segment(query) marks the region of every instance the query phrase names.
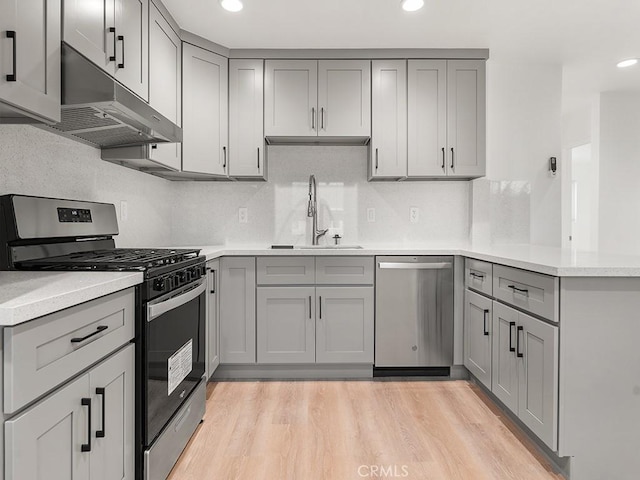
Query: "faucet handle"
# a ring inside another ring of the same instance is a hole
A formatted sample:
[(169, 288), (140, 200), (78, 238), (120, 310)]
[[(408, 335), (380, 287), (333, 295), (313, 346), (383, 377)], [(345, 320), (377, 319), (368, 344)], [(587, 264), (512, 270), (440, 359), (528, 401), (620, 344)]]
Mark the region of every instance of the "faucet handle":
[(335, 245), (339, 245), (339, 241), (342, 237), (340, 235), (336, 234), (331, 238), (333, 238), (335, 243), (334, 243)]

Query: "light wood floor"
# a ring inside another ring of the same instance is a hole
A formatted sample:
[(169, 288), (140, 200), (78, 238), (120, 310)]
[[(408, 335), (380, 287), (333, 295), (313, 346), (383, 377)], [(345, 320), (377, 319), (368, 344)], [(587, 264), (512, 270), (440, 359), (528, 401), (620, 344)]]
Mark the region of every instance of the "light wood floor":
[(169, 480), (343, 480), (369, 478), (393, 478), (442, 480), (561, 479), (516, 428), (477, 387), (465, 381), (322, 381), (270, 382), (222, 382), (208, 384), (206, 416), (170, 475)]

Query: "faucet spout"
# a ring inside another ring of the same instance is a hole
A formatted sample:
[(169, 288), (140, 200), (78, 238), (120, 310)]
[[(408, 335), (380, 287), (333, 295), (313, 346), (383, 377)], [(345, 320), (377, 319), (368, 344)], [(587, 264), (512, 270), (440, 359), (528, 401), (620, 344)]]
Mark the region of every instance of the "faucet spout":
[(318, 229), (317, 220), (317, 190), (315, 176), (310, 174), (309, 181), (309, 198), (308, 205), (307, 216), (312, 218), (312, 230), (311, 234), (312, 245), (318, 245), (318, 239), (327, 233), (328, 229)]

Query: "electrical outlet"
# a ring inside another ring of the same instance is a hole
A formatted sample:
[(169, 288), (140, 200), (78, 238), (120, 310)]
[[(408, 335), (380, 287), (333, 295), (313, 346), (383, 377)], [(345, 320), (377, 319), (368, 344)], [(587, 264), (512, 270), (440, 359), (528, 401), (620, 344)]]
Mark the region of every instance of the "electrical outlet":
[(420, 211), (418, 207), (410, 207), (410, 222), (415, 224), (419, 222), (419, 217)]
[(376, 215), (375, 208), (367, 208), (367, 222), (370, 223), (374, 223), (376, 220)]
[(246, 207), (240, 207), (238, 211), (238, 219), (239, 223), (248, 223), (248, 208)]
[(121, 222), (124, 222), (128, 220), (128, 205), (127, 201), (121, 201), (120, 204), (120, 218)]

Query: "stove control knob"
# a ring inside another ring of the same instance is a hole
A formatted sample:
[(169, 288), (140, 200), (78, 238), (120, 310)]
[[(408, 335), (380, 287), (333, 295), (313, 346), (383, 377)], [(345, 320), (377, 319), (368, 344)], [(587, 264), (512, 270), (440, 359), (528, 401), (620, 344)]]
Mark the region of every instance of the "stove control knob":
[(186, 276), (185, 272), (178, 272), (176, 275), (176, 285), (178, 286), (184, 284), (186, 280)]
[(187, 282), (191, 282), (192, 280), (192, 270), (188, 270), (184, 272), (185, 277)]
[(158, 291), (163, 291), (165, 288), (165, 279), (163, 278), (158, 278), (157, 280), (156, 278), (153, 284), (153, 290)]

